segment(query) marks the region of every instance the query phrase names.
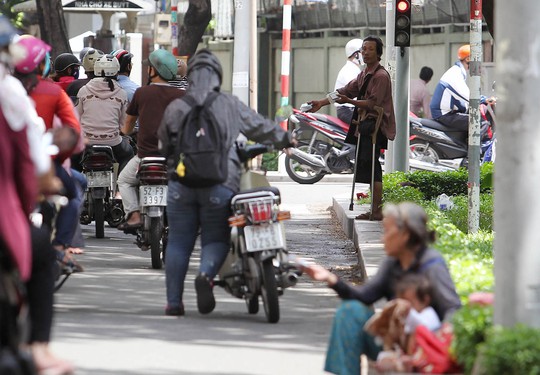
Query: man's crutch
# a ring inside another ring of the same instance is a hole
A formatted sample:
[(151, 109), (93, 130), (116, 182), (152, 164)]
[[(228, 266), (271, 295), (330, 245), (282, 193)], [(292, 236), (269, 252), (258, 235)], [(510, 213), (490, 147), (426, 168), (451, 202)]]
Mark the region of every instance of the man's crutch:
[(374, 108), (377, 112), (377, 117), (376, 121), (375, 128), (371, 136), (372, 146), (372, 159), (371, 174), (370, 197), (370, 213), (369, 220), (371, 221), (374, 219), (372, 218), (374, 209), (373, 205), (374, 199), (373, 201), (374, 185), (374, 178), (375, 158), (377, 138), (378, 131), (380, 127), (384, 113), (383, 108), (378, 106), (374, 106)]
[(357, 146), (355, 152), (355, 160), (352, 189), (350, 201), (349, 210), (353, 212), (354, 206), (354, 202), (353, 204), (354, 198), (355, 184), (357, 172), (358, 155), (360, 147), (360, 142), (361, 136), (359, 131), (359, 127), (361, 122), (365, 117), (366, 112), (364, 110), (357, 112), (357, 118), (352, 120), (352, 124), (356, 125), (357, 141)]

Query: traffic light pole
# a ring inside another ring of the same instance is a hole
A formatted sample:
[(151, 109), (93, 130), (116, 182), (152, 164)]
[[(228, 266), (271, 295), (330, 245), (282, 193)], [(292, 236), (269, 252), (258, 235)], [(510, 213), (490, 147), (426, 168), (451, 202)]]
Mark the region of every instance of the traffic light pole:
[[(395, 26), (394, 28), (395, 16), (394, 12), (395, 6), (395, 0), (386, 0), (386, 43), (384, 56), (386, 62), (385, 67), (390, 75), (392, 86), (392, 95), (394, 102), (394, 109), (397, 105), (396, 98), (396, 49), (394, 46), (394, 40)], [(394, 171), (393, 163), (394, 147), (394, 141), (388, 141), (388, 148), (385, 153), (385, 162), (384, 167), (385, 173), (390, 173)]]
[(409, 47), (396, 47), (396, 73), (395, 96), (396, 137), (395, 137), (393, 153), (393, 167), (395, 171), (400, 171), (407, 172), (409, 168)]

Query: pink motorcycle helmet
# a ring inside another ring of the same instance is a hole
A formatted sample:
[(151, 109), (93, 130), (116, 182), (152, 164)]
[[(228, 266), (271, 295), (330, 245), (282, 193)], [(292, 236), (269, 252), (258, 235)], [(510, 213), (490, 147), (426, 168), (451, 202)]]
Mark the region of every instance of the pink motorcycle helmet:
[(14, 43), (23, 49), (25, 53), (24, 57), (17, 62), (15, 66), (16, 71), (23, 74), (28, 74), (34, 71), (45, 58), (52, 47), (50, 46), (40, 39), (30, 35), (23, 35)]

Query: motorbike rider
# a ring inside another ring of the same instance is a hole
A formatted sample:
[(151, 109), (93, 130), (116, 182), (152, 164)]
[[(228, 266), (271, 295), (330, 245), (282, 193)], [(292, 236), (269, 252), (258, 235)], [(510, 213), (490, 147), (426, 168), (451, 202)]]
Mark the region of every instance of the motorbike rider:
[[(388, 140), (394, 140), (396, 128), (392, 97), (391, 82), (389, 74), (380, 64), (383, 48), (382, 40), (377, 37), (369, 36), (364, 39), (361, 52), (366, 68), (358, 75), (356, 80), (351, 81), (344, 87), (337, 90), (338, 94), (337, 103), (350, 103), (357, 107), (357, 111), (364, 110), (368, 113), (377, 116), (374, 110), (375, 106), (382, 107), (384, 111), (381, 126), (377, 135), (377, 149), (386, 149)], [(372, 189), (373, 212), (358, 215), (355, 219), (364, 220), (382, 220), (382, 168), (377, 158), (374, 164), (376, 168), (372, 172), (372, 151), (371, 136), (360, 136), (360, 147), (357, 153), (356, 168), (356, 182), (367, 183), (371, 184), (371, 174), (374, 173), (374, 185)], [(331, 103), (328, 97), (320, 100), (315, 100), (307, 103), (313, 105), (309, 112), (316, 112), (322, 107)], [(355, 127), (351, 126), (345, 142), (350, 143), (356, 143)], [(360, 95), (362, 90), (366, 93), (359, 99), (353, 99)]]
[(82, 65), (86, 73), (87, 78), (74, 80), (66, 89), (67, 94), (73, 99), (75, 99), (74, 103), (76, 104), (76, 100), (78, 92), (82, 86), (86, 85), (91, 79), (95, 78), (94, 71), (94, 66), (95, 62), (101, 58), (105, 54), (100, 50), (89, 48), (83, 56), (81, 61), (81, 65)]
[(54, 65), (55, 74), (53, 80), (63, 88), (61, 89), (67, 90), (68, 86), (79, 77), (79, 68), (81, 64), (75, 55), (68, 53), (62, 53), (55, 58)]
[(242, 133), (248, 138), (260, 142), (269, 142), (280, 148), (292, 147), (293, 143), (291, 136), (276, 123), (265, 118), (247, 106), (235, 96), (220, 92), (223, 74), (220, 62), (212, 52), (206, 49), (201, 49), (188, 60), (188, 74), (189, 88), (185, 97), (191, 97), (196, 104), (202, 105), (213, 90), (219, 93), (209, 107), (210, 112), (228, 129), (228, 139), (222, 141), (229, 145), (228, 176), (224, 183), (205, 188), (191, 188), (181, 183), (175, 178), (178, 156), (175, 150), (178, 127), (190, 112), (191, 108), (183, 98), (173, 101), (167, 108), (158, 132), (161, 150), (167, 157), (170, 180), (168, 186), (167, 216), (170, 230), (167, 244), (166, 281), (167, 306), (165, 310), (166, 315), (184, 315), (184, 306), (182, 301), (185, 279), (191, 254), (199, 231), (201, 231), (201, 264), (195, 282), (198, 309), (201, 314), (210, 313), (215, 307), (215, 299), (213, 293), (213, 280), (228, 255), (230, 243), (230, 229), (228, 224), (231, 197), (240, 189), (241, 164), (234, 143), (238, 136)]
[(116, 49), (118, 50), (113, 50), (110, 54), (117, 58), (120, 64), (120, 67), (117, 80), (120, 87), (126, 91), (128, 97), (128, 101), (131, 102), (133, 98), (134, 93), (140, 86), (129, 78), (133, 66), (132, 62), (133, 54), (123, 49)]
[(126, 92), (120, 86), (116, 80), (120, 65), (115, 56), (105, 55), (94, 64), (94, 73), (96, 77), (79, 90), (77, 108), (80, 116), (82, 129), (89, 145), (106, 145), (111, 146), (115, 158), (119, 165), (119, 174), (133, 156), (133, 150), (128, 139), (121, 136), (120, 129), (126, 118), (125, 112), (128, 104)]
[[(47, 130), (52, 129), (56, 118), (62, 127), (70, 127), (80, 136), (80, 124), (71, 101), (65, 91), (58, 85), (46, 78), (50, 72), (51, 66), (49, 54), (51, 47), (41, 40), (29, 35), (23, 35), (14, 43), (25, 52), (25, 58), (19, 61), (15, 66), (15, 76), (20, 80), (34, 102), (37, 114), (43, 119)], [(70, 248), (79, 222), (78, 217), (82, 199), (82, 193), (78, 185), (80, 181), (63, 166), (64, 160), (78, 150), (74, 149), (56, 156), (54, 162), (56, 174), (61, 180), (65, 190), (65, 194), (69, 201), (67, 205), (62, 207), (57, 215), (55, 236), (52, 243), (59, 252), (64, 254), (63, 259), (69, 256), (65, 250), (79, 250)]]
[(466, 81), (469, 68), (470, 56), (470, 45), (467, 44), (460, 47), (457, 54), (459, 60), (443, 74), (436, 87), (430, 104), (431, 114), (434, 119), (442, 124), (459, 131), (468, 132), (468, 126), (469, 120), (467, 112), (468, 111), (470, 91)]
[[(346, 45), (345, 50), (347, 60), (345, 64), (339, 72), (335, 82), (334, 91), (345, 86), (352, 80), (356, 78), (363, 69), (363, 61), (361, 55), (361, 51), (363, 40), (358, 38), (350, 40)], [(352, 104), (348, 103), (342, 104), (334, 103), (337, 113), (338, 118), (347, 124), (350, 124), (353, 115), (354, 107)]]
[(150, 84), (136, 90), (132, 100), (127, 109), (127, 114), (125, 122), (121, 130), (123, 134), (132, 134), (138, 119), (139, 128), (137, 137), (138, 145), (137, 155), (132, 158), (119, 176), (118, 185), (126, 215), (126, 221), (118, 226), (118, 230), (127, 230), (140, 227), (142, 223), (140, 212), (138, 193), (139, 180), (137, 176), (138, 167), (142, 158), (152, 156), (161, 156), (158, 146), (157, 132), (165, 110), (171, 101), (183, 96), (185, 92), (169, 85), (170, 81), (176, 77), (177, 63), (175, 58), (170, 52), (163, 49), (159, 49), (152, 52), (148, 59), (148, 75), (150, 79)]
[(187, 66), (186, 62), (182, 59), (178, 58), (177, 61), (177, 66), (178, 66), (176, 78), (174, 80), (168, 81), (170, 85), (178, 88), (183, 90), (187, 90), (188, 85), (187, 76)]

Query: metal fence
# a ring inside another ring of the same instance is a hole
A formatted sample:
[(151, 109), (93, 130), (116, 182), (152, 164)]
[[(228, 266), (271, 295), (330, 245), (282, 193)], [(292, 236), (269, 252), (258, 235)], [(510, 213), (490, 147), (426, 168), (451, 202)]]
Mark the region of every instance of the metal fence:
[[(343, 29), (354, 29), (358, 28), (385, 29), (386, 15), (385, 0), (294, 0), (292, 10), (293, 30), (300, 31), (310, 31), (332, 29), (336, 30)], [(413, 0), (412, 22), (414, 27), (434, 27), (451, 24), (468, 24), (470, 16), (469, 9), (469, 0)], [(271, 31), (281, 30), (283, 0), (259, 0), (258, 7), (259, 15), (266, 20), (267, 29)]]

